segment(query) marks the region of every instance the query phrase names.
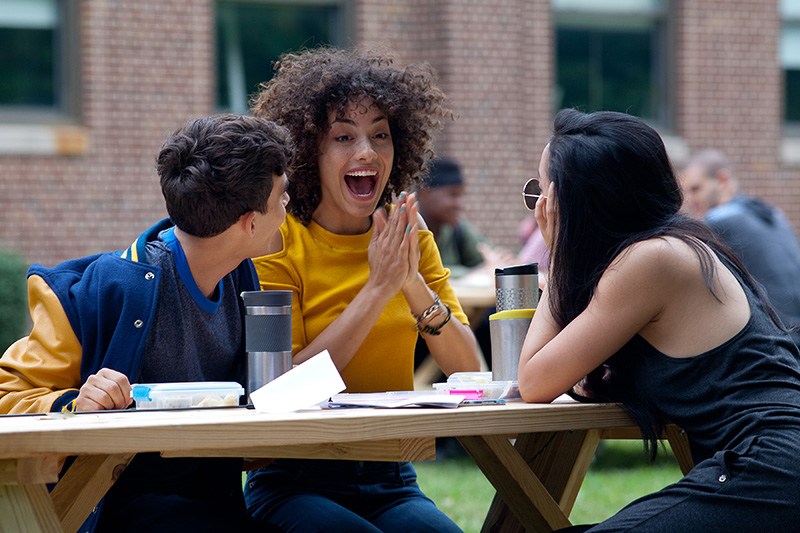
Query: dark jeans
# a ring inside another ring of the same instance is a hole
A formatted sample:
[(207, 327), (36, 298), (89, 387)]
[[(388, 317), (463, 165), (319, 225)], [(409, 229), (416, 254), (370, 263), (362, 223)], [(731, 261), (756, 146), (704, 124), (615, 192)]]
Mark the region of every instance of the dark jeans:
[(250, 532), (281, 531), (268, 524), (260, 524), (249, 516), (246, 509), (242, 492), (242, 459), (225, 459), (161, 458), (158, 454), (146, 453), (137, 455), (105, 497), (101, 505), (97, 531), (146, 533), (157, 532), (215, 533), (223, 531)]
[(277, 525), (287, 532), (340, 532), (344, 533), (359, 532), (461, 532), (460, 528), (445, 515), (421, 491), (416, 482), (416, 472), (410, 463), (317, 460), (280, 460), (267, 467), (250, 473), (245, 488), (245, 498), (249, 512), (255, 517)]

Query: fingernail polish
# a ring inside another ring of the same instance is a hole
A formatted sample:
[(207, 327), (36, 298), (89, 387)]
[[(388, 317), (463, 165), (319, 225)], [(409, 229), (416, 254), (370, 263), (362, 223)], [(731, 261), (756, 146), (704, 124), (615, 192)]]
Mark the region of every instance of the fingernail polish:
[(407, 225), (406, 232), (407, 233), (411, 232), (410, 231), (410, 225)]

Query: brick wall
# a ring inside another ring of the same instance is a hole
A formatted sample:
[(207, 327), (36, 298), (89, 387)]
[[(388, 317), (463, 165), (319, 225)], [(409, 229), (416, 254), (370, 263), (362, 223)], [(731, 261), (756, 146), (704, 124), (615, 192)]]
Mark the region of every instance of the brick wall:
[[(214, 78), (213, 0), (123, 1), (80, 2), (83, 125), (88, 133), (89, 149), (85, 155), (69, 157), (0, 156), (0, 243), (25, 253), (27, 260), (50, 265), (67, 258), (126, 246), (140, 231), (165, 214), (153, 165), (156, 153), (167, 135), (189, 118), (213, 112)], [(553, 49), (549, 0), (355, 0), (355, 38), (360, 43), (383, 43), (394, 51), (399, 62), (428, 61), (439, 71), (440, 81), (460, 119), (447, 125), (437, 142), (438, 150), (462, 162), (468, 190), (468, 217), (497, 244), (517, 248), (516, 226), (526, 214), (520, 200), (520, 187), (534, 173), (552, 124)], [(672, 6), (676, 135), (692, 150), (713, 146), (727, 151), (734, 160), (744, 189), (782, 206), (796, 226), (800, 226), (800, 168), (781, 163), (782, 74), (776, 58), (779, 29), (778, 0), (674, 0)]]
[(454, 158), (461, 164), (468, 192), (467, 207), (468, 218), (495, 243), (514, 249), (519, 247), (515, 228), (527, 214), (521, 200), (521, 187), (525, 180), (536, 173), (539, 158), (552, 124), (551, 89), (553, 83), (549, 1), (524, 0), (468, 1), (417, 1), (406, 4), (401, 2), (361, 2), (360, 7), (360, 37), (366, 42), (389, 43), (394, 50), (401, 52), (404, 62), (428, 61), (436, 68), (452, 109), (459, 115), (458, 119), (446, 125), (437, 143), (437, 152)]
[(696, 0), (680, 3), (682, 7), (676, 11), (677, 45), (676, 49), (678, 118), (679, 132), (691, 149), (717, 148), (730, 155), (743, 191), (762, 197), (782, 207), (797, 226), (800, 222), (800, 186), (798, 169), (784, 166), (781, 161), (783, 78), (778, 59), (778, 37), (780, 30), (779, 2), (775, 0)]
[(28, 261), (51, 265), (68, 258), (126, 246), (151, 223), (166, 215), (154, 166), (155, 156), (166, 137), (190, 117), (208, 114), (212, 110), (213, 80), (212, 11), (210, 2), (139, 0), (135, 2), (100, 1), (80, 3), (82, 87), (81, 91), (82, 123), (88, 134), (89, 149), (85, 155), (70, 157), (0, 157), (0, 210), (3, 214), (0, 229), (0, 242), (12, 249), (24, 252)]

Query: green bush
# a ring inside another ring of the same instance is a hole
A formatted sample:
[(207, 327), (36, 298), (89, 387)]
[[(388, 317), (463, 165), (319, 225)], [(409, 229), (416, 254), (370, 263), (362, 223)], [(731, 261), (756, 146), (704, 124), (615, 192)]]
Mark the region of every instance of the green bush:
[(27, 305), (26, 280), (27, 264), (21, 255), (8, 251), (0, 247), (0, 356), (8, 346), (24, 335), (27, 322)]

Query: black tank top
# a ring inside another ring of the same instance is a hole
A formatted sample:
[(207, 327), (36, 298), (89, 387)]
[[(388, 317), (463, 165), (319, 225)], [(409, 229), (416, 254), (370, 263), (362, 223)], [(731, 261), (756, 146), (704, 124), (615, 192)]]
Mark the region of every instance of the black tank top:
[(639, 385), (642, 392), (665, 420), (675, 423), (687, 432), (698, 460), (716, 451), (731, 447), (749, 435), (769, 427), (800, 427), (800, 354), (791, 337), (772, 321), (763, 302), (744, 281), (740, 272), (722, 256), (723, 262), (735, 276), (746, 293), (751, 310), (749, 321), (736, 335), (716, 348), (694, 357), (674, 358), (661, 353), (637, 334), (617, 355), (632, 366), (631, 376)]

